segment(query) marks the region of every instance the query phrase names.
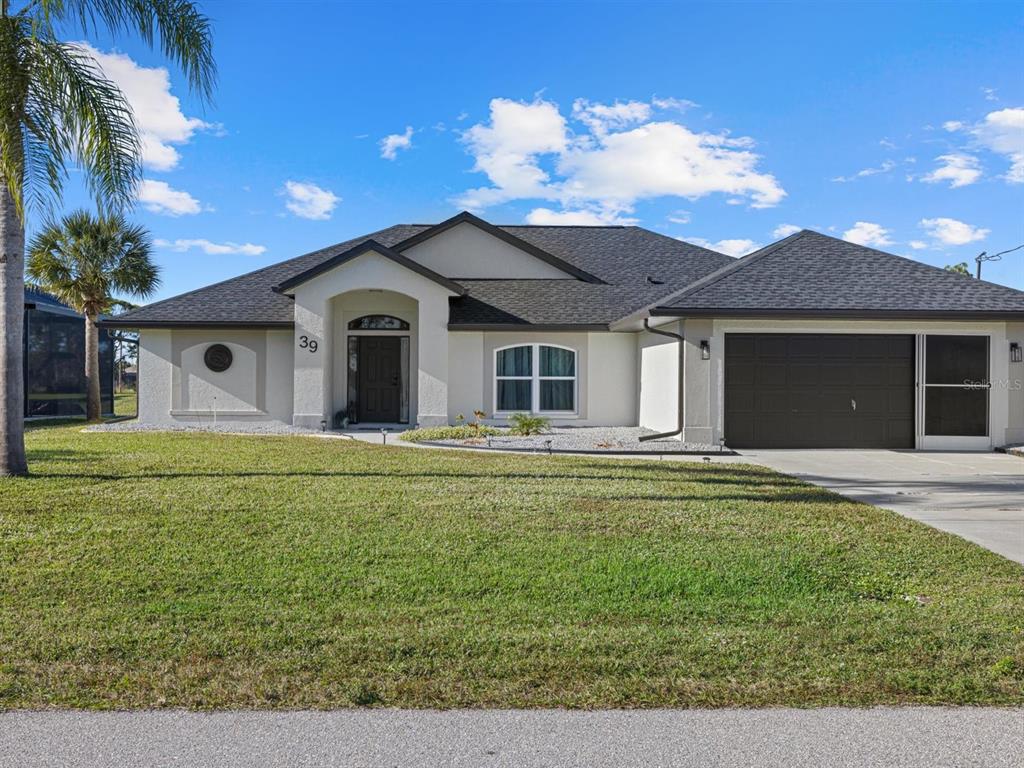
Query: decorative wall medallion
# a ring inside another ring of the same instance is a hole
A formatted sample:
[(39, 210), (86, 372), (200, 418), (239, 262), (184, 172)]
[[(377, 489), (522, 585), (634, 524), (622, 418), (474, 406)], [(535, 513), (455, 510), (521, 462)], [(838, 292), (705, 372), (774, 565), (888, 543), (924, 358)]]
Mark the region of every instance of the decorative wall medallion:
[(220, 344), (213, 344), (206, 348), (204, 355), (204, 361), (209, 370), (216, 372), (224, 372), (231, 366), (233, 359), (232, 352), (226, 345)]

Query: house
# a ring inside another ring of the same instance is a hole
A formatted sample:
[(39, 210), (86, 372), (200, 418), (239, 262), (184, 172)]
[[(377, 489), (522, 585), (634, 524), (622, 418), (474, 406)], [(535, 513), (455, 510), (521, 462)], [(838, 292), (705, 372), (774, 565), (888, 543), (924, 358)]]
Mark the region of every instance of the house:
[(121, 315), (106, 325), (141, 330), (139, 419), (151, 423), (270, 421), (316, 428), (342, 424), (438, 425), (480, 408), (499, 424), (513, 412), (540, 412), (559, 425), (643, 426), (688, 443), (750, 447), (869, 447), (935, 449), (987, 449), (1024, 440), (1024, 363), (1024, 293), (804, 230), (738, 260), (632, 226), (496, 226), (464, 212), (437, 225), (397, 225)]
[[(85, 318), (52, 295), (37, 288), (27, 287), (25, 291), (24, 336), (25, 415), (29, 417), (86, 416), (87, 386), (85, 372)], [(113, 414), (113, 345), (108, 331), (100, 327), (99, 339), (101, 411), (105, 414)]]

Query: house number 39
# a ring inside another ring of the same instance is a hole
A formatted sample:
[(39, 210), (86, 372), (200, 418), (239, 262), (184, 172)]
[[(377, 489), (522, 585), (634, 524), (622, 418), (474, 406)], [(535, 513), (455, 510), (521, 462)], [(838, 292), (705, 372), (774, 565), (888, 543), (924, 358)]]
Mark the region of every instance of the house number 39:
[(311, 339), (305, 335), (301, 335), (299, 341), (299, 345), (301, 349), (306, 349), (311, 353), (316, 353), (318, 346), (316, 339)]

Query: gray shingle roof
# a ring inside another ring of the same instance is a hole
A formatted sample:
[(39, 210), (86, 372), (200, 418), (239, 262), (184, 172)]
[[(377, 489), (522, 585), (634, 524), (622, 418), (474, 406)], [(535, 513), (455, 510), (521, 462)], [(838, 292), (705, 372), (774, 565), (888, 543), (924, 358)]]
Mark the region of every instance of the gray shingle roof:
[[(568, 278), (564, 280), (468, 280), (451, 277), (468, 290), (466, 296), (451, 300), (451, 324), (464, 326), (502, 324), (571, 325), (605, 325), (645, 307), (734, 260), (727, 256), (637, 227), (506, 226), (499, 228), (601, 280), (604, 284)], [(234, 278), (134, 310), (118, 317), (116, 324), (130, 326), (219, 325), (290, 325), (293, 320), (293, 300), (271, 289), (370, 239), (390, 248), (431, 227), (427, 225), (397, 225)]]
[(659, 303), (651, 314), (718, 314), (737, 312), (744, 314), (773, 313), (896, 316), (1024, 316), (1024, 292), (958, 274), (808, 230), (802, 231), (738, 260)]

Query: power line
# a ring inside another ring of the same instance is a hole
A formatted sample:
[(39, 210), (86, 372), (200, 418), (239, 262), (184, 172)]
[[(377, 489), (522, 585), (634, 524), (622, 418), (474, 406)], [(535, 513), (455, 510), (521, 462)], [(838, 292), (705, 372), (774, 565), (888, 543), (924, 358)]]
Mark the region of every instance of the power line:
[(1019, 246), (990, 255), (983, 251), (975, 259), (977, 267), (976, 270), (976, 278), (980, 280), (981, 278), (982, 263), (988, 261), (1000, 261), (1003, 255), (1004, 255), (1024, 248), (1024, 244), (1019, 245)]

